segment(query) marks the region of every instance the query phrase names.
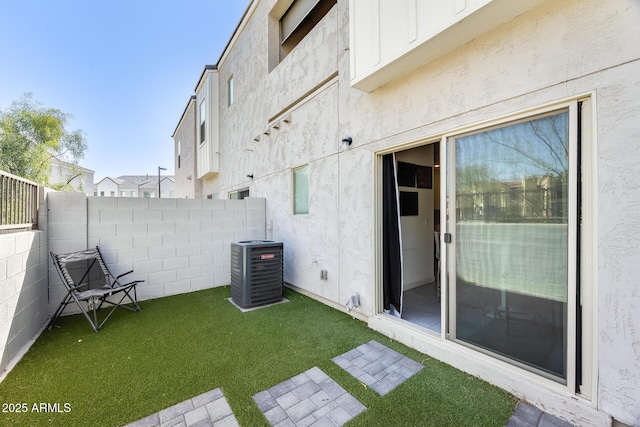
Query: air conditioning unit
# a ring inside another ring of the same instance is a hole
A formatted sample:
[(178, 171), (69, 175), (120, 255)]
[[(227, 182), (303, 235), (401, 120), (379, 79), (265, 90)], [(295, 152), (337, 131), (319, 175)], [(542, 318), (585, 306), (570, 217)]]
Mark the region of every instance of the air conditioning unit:
[(243, 308), (254, 307), (280, 301), (283, 296), (283, 243), (265, 240), (254, 240), (232, 243), (231, 248), (231, 297), (234, 303)]

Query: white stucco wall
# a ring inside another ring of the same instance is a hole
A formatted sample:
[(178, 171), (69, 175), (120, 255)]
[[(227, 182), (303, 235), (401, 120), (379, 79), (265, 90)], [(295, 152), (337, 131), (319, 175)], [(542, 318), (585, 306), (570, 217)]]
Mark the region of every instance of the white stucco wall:
[[(273, 223), (272, 238), (285, 241), (286, 281), (334, 306), (341, 306), (348, 295), (359, 291), (362, 304), (354, 315), (368, 317), (378, 328), (429, 353), (498, 384), (574, 422), (601, 426), (610, 416), (630, 425), (640, 424), (640, 404), (637, 398), (640, 379), (640, 293), (638, 285), (640, 248), (637, 236), (640, 200), (635, 178), (640, 172), (637, 118), (640, 112), (640, 52), (638, 48), (640, 4), (632, 0), (616, 0), (604, 3), (593, 0), (548, 1), (437, 59), (423, 67), (368, 94), (350, 87), (349, 64), (348, 0), (339, 0), (337, 5), (288, 57), (269, 74), (267, 63), (267, 16), (275, 0), (254, 1), (247, 21), (219, 65), (221, 82), (233, 73), (237, 100), (231, 108), (220, 105), (220, 175), (204, 182), (205, 192), (226, 194), (229, 190), (248, 186), (252, 194), (267, 199), (267, 222)], [(500, 373), (505, 368), (456, 348), (443, 350), (442, 341), (420, 338), (422, 345), (415, 342), (416, 331), (388, 326), (373, 317), (376, 313), (375, 210), (375, 153), (404, 144), (435, 138), (459, 128), (583, 94), (590, 95), (594, 106), (593, 139), (595, 176), (592, 194), (596, 226), (587, 232), (596, 239), (597, 252), (591, 268), (595, 307), (586, 316), (595, 323), (594, 336), (595, 387), (582, 400), (544, 382), (521, 375), (515, 381)], [(291, 206), (292, 193), (291, 168), (309, 164), (310, 214), (305, 216), (293, 216)], [(292, 119), (275, 130), (269, 119), (279, 114)], [(354, 143), (348, 151), (339, 151), (340, 138), (352, 136)], [(328, 281), (320, 280), (319, 271), (328, 269)]]
[[(174, 154), (175, 160), (174, 164), (175, 176), (175, 198), (202, 198), (202, 184), (201, 180), (197, 179), (196, 162), (196, 124), (195, 99), (190, 99), (188, 103), (182, 118), (173, 136), (174, 140)], [(178, 155), (180, 155), (180, 162), (178, 162)]]

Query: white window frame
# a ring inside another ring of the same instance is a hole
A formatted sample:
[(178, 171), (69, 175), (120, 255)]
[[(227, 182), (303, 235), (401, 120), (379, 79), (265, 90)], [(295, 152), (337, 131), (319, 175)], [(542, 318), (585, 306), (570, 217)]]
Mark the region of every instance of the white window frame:
[(181, 140), (178, 140), (177, 145), (177, 164), (179, 170), (181, 167)]
[(237, 190), (231, 191), (228, 194), (228, 198), (231, 200), (240, 200), (244, 199), (244, 197), (241, 199), (238, 197), (240, 194), (241, 193), (250, 191), (249, 187), (245, 187)]
[(199, 117), (199, 137), (200, 135), (199, 142), (200, 146), (206, 142), (206, 113), (207, 109), (206, 104), (206, 97), (203, 97), (200, 103), (198, 111)]
[[(310, 181), (309, 166), (310, 165), (306, 164), (292, 169), (291, 177), (292, 193), (291, 191), (292, 197), (292, 212), (294, 216), (301, 216), (308, 215), (310, 211), (310, 199), (309, 195), (310, 191), (310, 185), (309, 187)], [(296, 212), (296, 202), (295, 204), (296, 196), (296, 190), (295, 175), (296, 171), (303, 170), (301, 169), (306, 169), (307, 173), (307, 208), (306, 212)]]
[(232, 74), (227, 81), (227, 100), (228, 102), (227, 106), (230, 107), (233, 105), (234, 101), (234, 77)]
[[(470, 348), (449, 339), (449, 313), (451, 301), (445, 298), (447, 273), (446, 266), (450, 250), (450, 243), (441, 249), (441, 280), (443, 284), (441, 309), (443, 326), (440, 334), (426, 333), (420, 335), (420, 340), (427, 342), (433, 341), (434, 345), (467, 360), (471, 356), (476, 363), (486, 363), (500, 366), (505, 372), (512, 372), (521, 379), (526, 378), (562, 392), (578, 396), (592, 402), (597, 402), (598, 355), (598, 324), (597, 301), (598, 295), (597, 268), (598, 264), (597, 235), (597, 158), (595, 93), (586, 93), (504, 116), (462, 127), (446, 132), (407, 142), (375, 152), (375, 226), (374, 233), (376, 241), (375, 294), (376, 319), (385, 325), (384, 330), (398, 328), (399, 338), (406, 332), (415, 330), (404, 326), (404, 321), (400, 322), (394, 317), (383, 313), (382, 276), (382, 161), (383, 155), (421, 146), (440, 139), (441, 167), (441, 200), (440, 211), (444, 213), (447, 208), (447, 173), (452, 160), (447, 142), (450, 137), (534, 116), (565, 107), (570, 108), (570, 139), (578, 132), (577, 119), (578, 103), (582, 103), (580, 137), (581, 201), (580, 254), (580, 270), (573, 273), (580, 276), (582, 315), (582, 358), (581, 385), (579, 390), (575, 391), (576, 361), (576, 341), (577, 331), (575, 307), (567, 306), (571, 318), (568, 322), (568, 344), (574, 347), (567, 353), (567, 383), (563, 384), (511, 363), (480, 352), (469, 353)], [(576, 297), (576, 280), (572, 280), (569, 285), (575, 303)], [(448, 220), (444, 216), (441, 220), (442, 233), (447, 232)], [(575, 146), (570, 167), (577, 167)], [(480, 372), (484, 369), (478, 365), (470, 370)], [(577, 194), (576, 186), (568, 190)], [(574, 248), (573, 257), (578, 254)]]

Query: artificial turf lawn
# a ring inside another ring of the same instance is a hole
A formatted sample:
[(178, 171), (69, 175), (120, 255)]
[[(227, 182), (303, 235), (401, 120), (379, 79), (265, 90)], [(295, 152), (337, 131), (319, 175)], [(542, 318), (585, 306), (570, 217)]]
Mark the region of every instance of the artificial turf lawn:
[[(288, 289), (284, 295), (290, 302), (243, 313), (226, 300), (230, 292), (229, 286), (141, 302), (142, 311), (134, 313), (118, 309), (98, 334), (93, 331), (81, 315), (64, 316), (52, 330), (45, 330), (21, 361), (0, 385), (0, 404), (27, 404), (27, 413), (5, 412), (0, 415), (0, 425), (119, 426), (138, 419), (220, 386), (241, 426), (267, 426), (267, 422), (252, 399), (254, 395), (313, 367), (317, 366), (366, 406), (367, 410), (351, 421), (348, 426), (504, 426), (516, 404), (515, 398), (506, 392), (394, 341), (370, 329), (361, 321)], [(330, 360), (336, 356), (371, 340), (375, 340), (423, 364), (425, 368), (383, 398), (367, 388)], [(34, 412), (33, 403), (59, 403), (59, 412)]]

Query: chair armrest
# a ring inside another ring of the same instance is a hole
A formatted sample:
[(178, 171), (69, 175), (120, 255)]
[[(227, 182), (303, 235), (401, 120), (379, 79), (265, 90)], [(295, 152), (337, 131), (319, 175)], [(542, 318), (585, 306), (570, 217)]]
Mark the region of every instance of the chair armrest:
[(116, 281), (117, 280), (126, 275), (133, 273), (133, 270), (126, 272), (116, 277)]

